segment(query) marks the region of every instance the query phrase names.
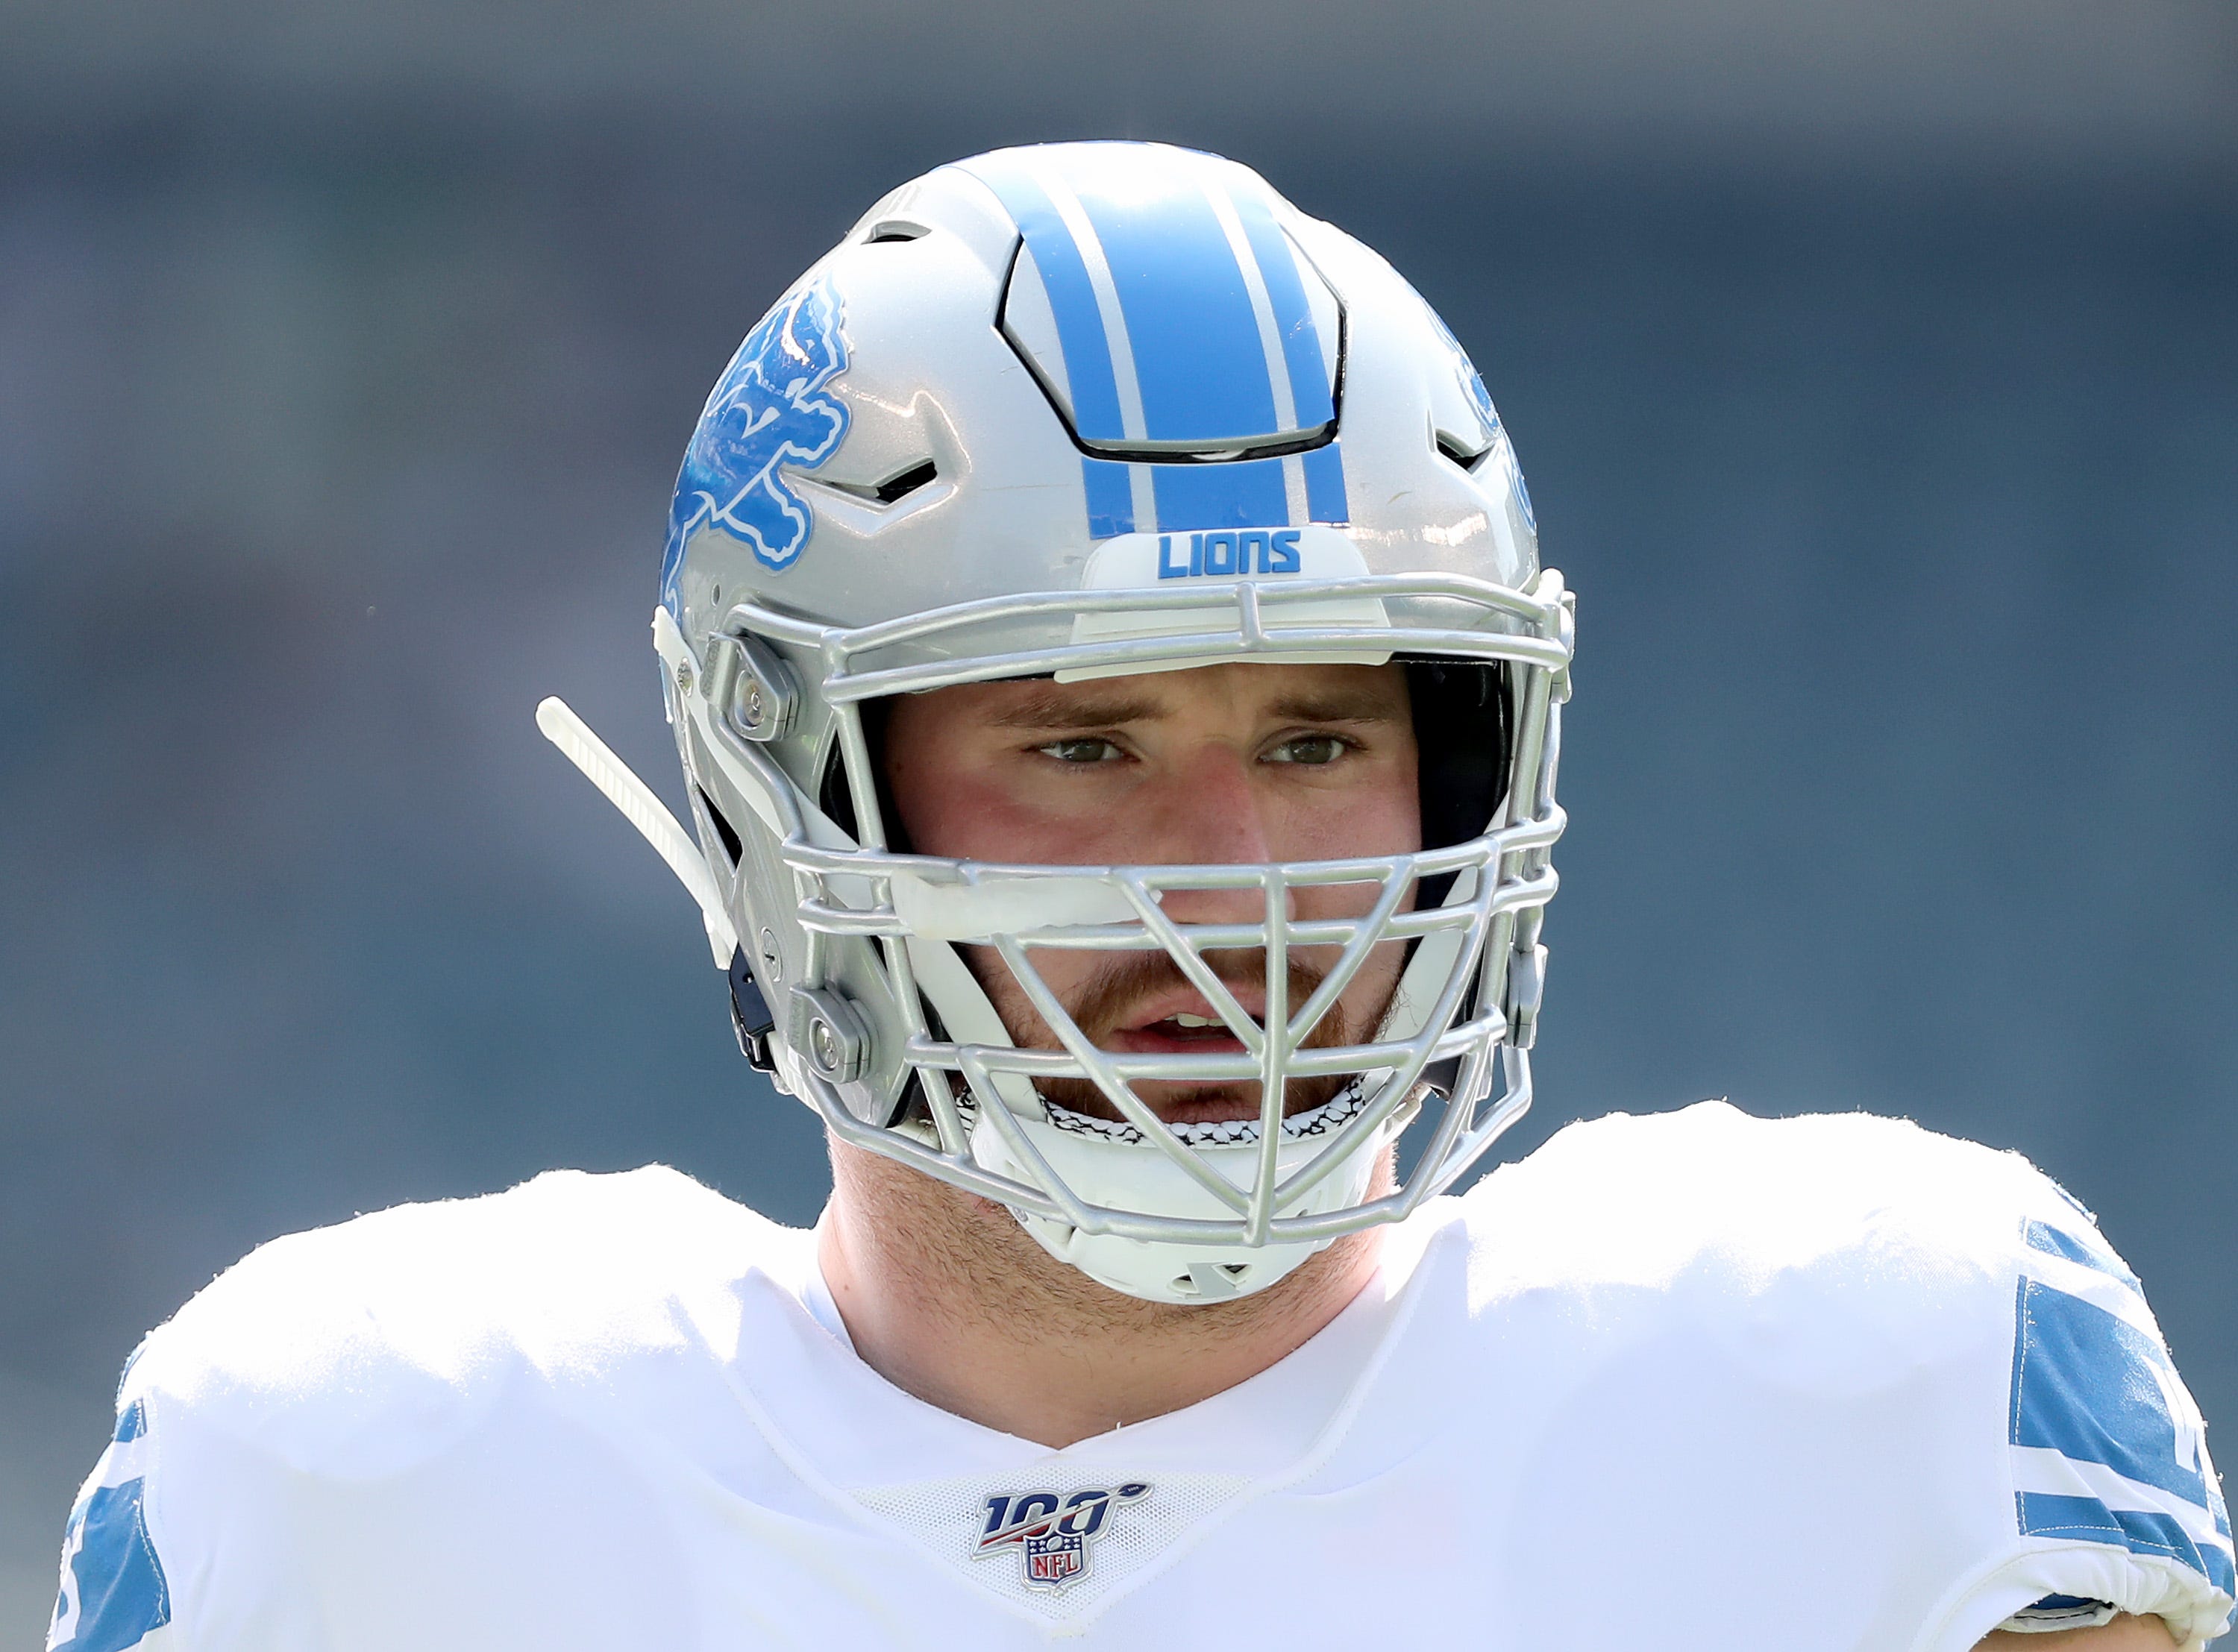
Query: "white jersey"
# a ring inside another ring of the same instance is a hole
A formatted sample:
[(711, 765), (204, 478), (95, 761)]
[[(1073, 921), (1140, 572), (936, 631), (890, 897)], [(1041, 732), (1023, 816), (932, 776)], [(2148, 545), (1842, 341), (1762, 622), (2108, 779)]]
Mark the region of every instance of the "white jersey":
[(780, 1228), (668, 1170), (546, 1175), (501, 1196), (393, 1210), (262, 1247), (151, 1336), (123, 1384), (119, 1432), (73, 1515), (52, 1647), (76, 1652), (334, 1652), (897, 1648), (1023, 1652), (1062, 1637), (1084, 1649), (1434, 1647), (1958, 1652), (2026, 1609), (2046, 1624), (2111, 1609), (2161, 1615), (2193, 1642), (2220, 1631), (2234, 1603), (2230, 1530), (2197, 1418), (2134, 1279), (2079, 1207), (2020, 1159), (1864, 1115), (1762, 1122), (1712, 1103), (1678, 1113), (1585, 1124), (1393, 1232), (1381, 1274), (1322, 1334), (1261, 1375), (1195, 1406), (1054, 1451), (948, 1415), (891, 1386), (854, 1355), (817, 1277), (811, 1235)]

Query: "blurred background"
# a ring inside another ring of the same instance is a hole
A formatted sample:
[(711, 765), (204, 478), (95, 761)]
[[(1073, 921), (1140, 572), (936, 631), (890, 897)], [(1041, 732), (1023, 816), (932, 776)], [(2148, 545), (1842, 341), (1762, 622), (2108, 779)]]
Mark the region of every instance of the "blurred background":
[(70, 1497), (106, 1437), (110, 1386), (137, 1337), (261, 1240), (395, 1202), (497, 1190), (546, 1166), (672, 1163), (786, 1220), (811, 1220), (825, 1189), (818, 1132), (743, 1067), (693, 916), (662, 867), (533, 730), (537, 698), (560, 692), (672, 799), (679, 793), (646, 638), (670, 479), (707, 387), (758, 314), (884, 189), (941, 161), (1003, 142), (1108, 134), (1221, 149), (1392, 256), (1470, 347), (1520, 444), (1552, 560), (1582, 593), (1539, 1108), (1511, 1141), (1520, 1153), (1567, 1119), (1726, 1094), (1757, 1113), (1870, 1107), (2027, 1153), (2089, 1201), (2143, 1278), (2209, 1418), (2238, 1418), (2233, 1076), (2238, 1056), (2238, 15), (2222, 0), (1795, 0), (1179, 3), (526, 5), (517, 1), (0, 0), (0, 1644), (36, 1644)]

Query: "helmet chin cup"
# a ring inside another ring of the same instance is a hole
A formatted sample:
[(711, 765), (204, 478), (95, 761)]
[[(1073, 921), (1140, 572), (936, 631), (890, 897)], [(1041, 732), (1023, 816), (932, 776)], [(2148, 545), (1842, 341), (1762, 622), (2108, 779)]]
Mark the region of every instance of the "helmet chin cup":
[[(1466, 352), (1416, 292), (1372, 250), (1295, 208), (1245, 167), (1158, 144), (1086, 143), (1003, 150), (937, 169), (884, 198), (753, 327), (712, 393), (679, 473), (653, 628), (665, 704), (684, 767), (690, 833), (605, 750), (555, 712), (546, 728), (661, 852), (698, 901), (749, 1057), (819, 1113), (833, 1136), (1009, 1207), (1050, 1253), (1113, 1289), (1153, 1300), (1207, 1303), (1266, 1288), (1342, 1234), (1402, 1218), (1454, 1185), (1528, 1104), (1559, 810), (1553, 793), (1574, 634), (1570, 595), (1539, 559), (1535, 520), (1510, 438)], [(886, 822), (877, 701), (993, 680), (1040, 677), (1061, 684), (1235, 662), (1405, 665), (1423, 757), (1426, 845), (1412, 853), (1269, 865), (991, 865), (904, 851)], [(1031, 961), (1063, 949), (1162, 954), (1229, 1028), (1225, 1053), (1116, 1054), (1083, 1036)], [(1236, 925), (1175, 922), (1161, 903), (1174, 891), (1258, 889), (1268, 915), (1330, 883), (1356, 887), (1346, 916)], [(1214, 1137), (1163, 1125), (1136, 1086), (1231, 1086), (1259, 1097), (1259, 1116)], [(1314, 1036), (1373, 951), (1407, 948), (1382, 1024), (1340, 1046)], [(1018, 1048), (962, 953), (1003, 961), (1058, 1047)], [(1261, 1026), (1206, 961), (1235, 950), (1261, 952), (1272, 998)], [(1091, 1085), (1124, 1126), (1085, 1133), (1037, 1087), (1052, 1080)], [(1358, 1104), (1284, 1118), (1298, 1080), (1324, 1080)], [(1329, 968), (1303, 1002), (1288, 1003), (1289, 960), (1304, 947)], [(1157, 281), (1106, 247), (1164, 236)], [(1376, 1180), (1387, 1152), (1410, 1127), (1419, 1147), (1396, 1186)]]
[[(1220, 1302), (1262, 1290), (1294, 1271), (1334, 1237), (1250, 1245), (1181, 1239), (1154, 1239), (1092, 1232), (1064, 1218), (1017, 1211), (1022, 1226), (1050, 1254), (1113, 1290), (1143, 1299), (1191, 1305)], [(980, 1121), (972, 1132), (974, 1161), (992, 1174), (1026, 1181), (1049, 1173), (1069, 1186), (1096, 1188), (1105, 1200), (1172, 1220), (1218, 1226), (1230, 1211), (1170, 1160), (1144, 1146), (1061, 1128), (1043, 1120), (1015, 1118), (1013, 1131)], [(1285, 1214), (1298, 1218), (1322, 1216), (1361, 1202), (1374, 1183), (1386, 1149), (1402, 1132), (1412, 1113), (1404, 1107), (1347, 1152), (1338, 1167)], [(1196, 1159), (1241, 1193), (1250, 1193), (1261, 1161), (1255, 1143), (1193, 1147)], [(1282, 1143), (1275, 1159), (1277, 1180), (1293, 1174), (1314, 1156), (1309, 1140)]]

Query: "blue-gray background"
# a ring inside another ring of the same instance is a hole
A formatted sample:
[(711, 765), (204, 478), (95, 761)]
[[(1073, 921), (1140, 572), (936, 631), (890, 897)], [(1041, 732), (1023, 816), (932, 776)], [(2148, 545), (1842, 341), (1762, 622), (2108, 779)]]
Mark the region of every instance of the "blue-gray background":
[(1394, 257), (1471, 347), (1520, 444), (1553, 560), (1583, 593), (1541, 1100), (1517, 1152), (1566, 1117), (1726, 1094), (1760, 1112), (1871, 1106), (2028, 1152), (2090, 1201), (2145, 1279), (2210, 1418), (2238, 1417), (2231, 1069), (2238, 1053), (2238, 24), (2226, 0), (1488, 3), (841, 2), (810, 9), (667, 0), (593, 10), (493, 0), (271, 4), (10, 0), (0, 5), (0, 1635), (36, 1640), (72, 1485), (100, 1449), (111, 1380), (136, 1336), (259, 1240), (396, 1201), (497, 1189), (546, 1166), (673, 1162), (784, 1218), (810, 1219), (824, 1189), (817, 1133), (742, 1068), (692, 918), (661, 868), (533, 731), (533, 703), (556, 691), (672, 791), (646, 636), (669, 478), (706, 387), (755, 316), (878, 192), (935, 162), (1002, 142), (1095, 134), (1162, 136), (1228, 150)]

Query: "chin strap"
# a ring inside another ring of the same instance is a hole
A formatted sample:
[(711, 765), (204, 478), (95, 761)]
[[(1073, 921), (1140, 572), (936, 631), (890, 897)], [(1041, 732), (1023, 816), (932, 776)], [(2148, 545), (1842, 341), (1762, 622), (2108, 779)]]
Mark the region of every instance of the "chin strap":
[(583, 722), (562, 699), (549, 696), (540, 704), (534, 714), (539, 729), (622, 814), (660, 856), (699, 907), (715, 966), (735, 970), (741, 954), (736, 935), (699, 847), (654, 793)]

